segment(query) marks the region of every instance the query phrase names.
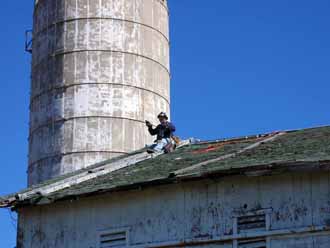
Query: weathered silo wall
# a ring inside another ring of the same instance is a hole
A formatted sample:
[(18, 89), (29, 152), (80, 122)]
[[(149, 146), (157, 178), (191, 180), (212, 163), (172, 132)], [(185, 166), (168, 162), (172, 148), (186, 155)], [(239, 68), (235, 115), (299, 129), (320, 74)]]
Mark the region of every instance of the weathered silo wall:
[(146, 119), (156, 122), (156, 115), (161, 111), (169, 111), (169, 40), (167, 3), (163, 0), (40, 0), (35, 3), (33, 37), (31, 100), (30, 109), (29, 162), (29, 184), (32, 185), (50, 178), (86, 167), (94, 163), (138, 149), (153, 140), (146, 132), (144, 123)]

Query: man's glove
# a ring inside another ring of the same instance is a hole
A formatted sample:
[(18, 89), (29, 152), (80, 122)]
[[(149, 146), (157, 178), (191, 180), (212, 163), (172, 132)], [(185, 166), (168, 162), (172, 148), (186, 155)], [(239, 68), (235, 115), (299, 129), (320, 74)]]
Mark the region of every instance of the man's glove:
[(149, 121), (145, 121), (147, 127), (150, 127), (148, 128), (152, 127), (152, 125)]

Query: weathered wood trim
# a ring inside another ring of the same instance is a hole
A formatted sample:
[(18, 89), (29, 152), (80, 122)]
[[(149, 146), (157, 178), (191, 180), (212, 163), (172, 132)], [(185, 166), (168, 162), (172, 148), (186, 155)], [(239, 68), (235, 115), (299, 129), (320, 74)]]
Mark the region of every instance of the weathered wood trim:
[(245, 167), (227, 168), (223, 169), (223, 168), (207, 171), (203, 171), (178, 175), (171, 175), (179, 180), (190, 180), (194, 178), (198, 178), (203, 177), (203, 178), (212, 177), (220, 177), (238, 175), (242, 175), (250, 177), (267, 176), (281, 174), (288, 172), (302, 172), (325, 171), (330, 171), (330, 160), (325, 160), (323, 161), (287, 161), (279, 162), (268, 164), (263, 164), (252, 166)]

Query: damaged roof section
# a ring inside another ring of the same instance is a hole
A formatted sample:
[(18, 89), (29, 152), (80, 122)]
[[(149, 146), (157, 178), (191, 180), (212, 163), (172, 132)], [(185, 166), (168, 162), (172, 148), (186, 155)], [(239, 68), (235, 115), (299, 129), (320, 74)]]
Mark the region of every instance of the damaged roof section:
[(266, 142), (254, 149), (247, 150), (239, 155), (224, 160), (207, 163), (207, 165), (190, 170), (190, 173), (212, 173), (213, 171), (226, 170), (233, 168), (239, 169), (252, 166), (284, 164), (285, 163), (290, 164), (298, 162), (305, 162), (326, 161), (330, 160), (330, 127), (326, 127), (320, 128), (302, 130), (289, 132), (284, 135), (280, 135), (272, 142)]
[(179, 180), (188, 180), (214, 176), (247, 175), (256, 176), (287, 171), (306, 170), (330, 170), (330, 126), (310, 129), (275, 133), (241, 138), (184, 145), (171, 154), (166, 154), (152, 158), (143, 150), (115, 159), (103, 162), (88, 168), (44, 183), (10, 196), (0, 199), (0, 207), (11, 207), (15, 208), (35, 204), (45, 204), (56, 201), (120, 190), (125, 190), (148, 185), (165, 184), (175, 182)]

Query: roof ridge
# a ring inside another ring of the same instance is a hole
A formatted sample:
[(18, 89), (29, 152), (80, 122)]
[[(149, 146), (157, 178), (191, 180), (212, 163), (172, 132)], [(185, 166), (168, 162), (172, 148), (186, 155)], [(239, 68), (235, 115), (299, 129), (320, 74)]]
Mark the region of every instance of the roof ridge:
[(290, 132), (288, 131), (274, 131), (272, 132), (260, 134), (250, 135), (244, 136), (240, 136), (227, 138), (212, 140), (207, 140), (198, 142), (198, 144), (211, 144), (216, 143), (227, 142), (238, 141), (236, 142), (249, 140), (266, 137), (275, 133), (284, 132)]

